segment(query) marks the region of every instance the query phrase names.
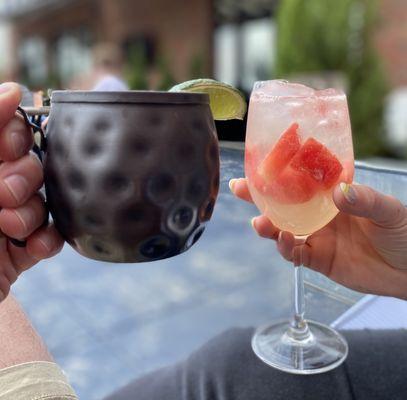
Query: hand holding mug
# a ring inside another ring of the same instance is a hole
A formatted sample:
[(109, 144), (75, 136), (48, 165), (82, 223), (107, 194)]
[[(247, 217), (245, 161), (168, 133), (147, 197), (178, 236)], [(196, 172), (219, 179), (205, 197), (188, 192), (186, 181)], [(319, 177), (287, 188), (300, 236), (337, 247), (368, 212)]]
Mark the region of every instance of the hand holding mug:
[[(30, 152), (33, 145), (33, 136), (31, 131), (26, 125), (22, 117), (15, 113), (21, 100), (21, 94), (19, 86), (14, 83), (5, 83), (0, 86), (0, 212), (0, 302), (6, 297), (10, 289), (10, 285), (14, 283), (20, 273), (34, 265), (41, 260), (57, 254), (63, 246), (63, 240), (52, 224), (44, 226), (44, 221), (46, 214), (43, 197), (37, 192), (43, 183), (43, 168), (36, 155)], [(26, 247), (19, 247), (14, 245), (11, 239), (26, 240)]]

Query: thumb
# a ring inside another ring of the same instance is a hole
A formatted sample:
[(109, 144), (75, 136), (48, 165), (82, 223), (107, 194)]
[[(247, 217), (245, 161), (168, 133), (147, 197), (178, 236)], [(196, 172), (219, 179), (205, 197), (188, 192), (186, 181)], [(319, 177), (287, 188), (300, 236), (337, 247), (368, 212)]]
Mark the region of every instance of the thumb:
[(21, 101), (21, 93), (19, 85), (11, 82), (7, 82), (0, 85), (0, 129), (2, 129), (14, 116), (17, 108)]
[(335, 188), (333, 195), (333, 200), (340, 211), (352, 215), (369, 219), (378, 225), (389, 228), (397, 226), (404, 221), (407, 221), (407, 210), (400, 201), (393, 197), (378, 192), (367, 186), (342, 183)]

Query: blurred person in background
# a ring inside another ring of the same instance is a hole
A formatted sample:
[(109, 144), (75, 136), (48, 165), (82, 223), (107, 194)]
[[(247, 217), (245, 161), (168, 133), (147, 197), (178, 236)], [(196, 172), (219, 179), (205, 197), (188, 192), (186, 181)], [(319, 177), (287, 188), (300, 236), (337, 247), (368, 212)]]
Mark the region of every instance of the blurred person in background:
[(70, 89), (81, 90), (108, 91), (124, 91), (129, 90), (129, 88), (123, 77), (123, 72), (124, 64), (123, 55), (120, 47), (112, 43), (99, 43), (92, 50), (92, 70), (87, 74), (74, 78), (70, 85)]

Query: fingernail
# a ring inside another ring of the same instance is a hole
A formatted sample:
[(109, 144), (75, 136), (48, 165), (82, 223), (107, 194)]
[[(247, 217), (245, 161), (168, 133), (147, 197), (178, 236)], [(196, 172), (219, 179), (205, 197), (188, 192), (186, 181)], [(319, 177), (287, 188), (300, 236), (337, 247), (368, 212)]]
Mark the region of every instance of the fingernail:
[(18, 175), (13, 175), (6, 177), (3, 181), (7, 188), (10, 192), (11, 194), (18, 203), (22, 202), (26, 197), (28, 193), (28, 183), (26, 179), (22, 176)]
[(2, 94), (6, 93), (12, 89), (13, 85), (10, 83), (4, 83), (0, 85), (0, 94)]
[(20, 133), (16, 132), (12, 132), (11, 135), (11, 142), (13, 149), (15, 157), (21, 157), (26, 151), (26, 142), (24, 138)]
[(54, 249), (55, 245), (53, 238), (48, 235), (46, 235), (40, 238), (39, 239), (39, 240), (44, 247), (46, 249), (47, 253), (51, 253)]
[(355, 204), (355, 203), (357, 199), (356, 193), (352, 186), (348, 184), (344, 183), (340, 183), (340, 188), (346, 200), (351, 204)]
[(237, 180), (238, 179), (230, 179), (229, 183), (229, 187), (230, 191), (234, 192), (232, 191), (234, 191), (234, 186)]
[(22, 207), (18, 210), (14, 210), (14, 212), (17, 217), (20, 221), (23, 226), (25, 231), (27, 231), (30, 227), (34, 225), (36, 220), (36, 216), (35, 212), (32, 208), (26, 207)]
[(280, 231), (278, 235), (278, 241), (277, 239), (278, 243), (281, 243), (283, 238), (282, 239), (283, 234), (283, 231)]
[(250, 221), (250, 225), (251, 223), (252, 228), (256, 230), (256, 223), (257, 217), (253, 217)]

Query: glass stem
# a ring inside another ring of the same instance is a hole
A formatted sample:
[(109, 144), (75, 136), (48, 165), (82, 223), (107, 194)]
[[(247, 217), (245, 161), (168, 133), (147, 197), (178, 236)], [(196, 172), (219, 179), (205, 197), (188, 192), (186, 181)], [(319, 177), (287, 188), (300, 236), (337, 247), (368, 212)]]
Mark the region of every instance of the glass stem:
[[(310, 333), (307, 322), (304, 318), (305, 310), (305, 296), (304, 289), (303, 268), (301, 264), (294, 267), (294, 314), (288, 334), (292, 339), (297, 340), (306, 340), (310, 338)], [(305, 243), (304, 239), (301, 244)]]
[(293, 325), (297, 328), (301, 328), (305, 323), (304, 319), (305, 309), (304, 289), (303, 272), (303, 266), (296, 266), (294, 269), (294, 277), (295, 281), (294, 294), (295, 298), (294, 299), (294, 314)]

